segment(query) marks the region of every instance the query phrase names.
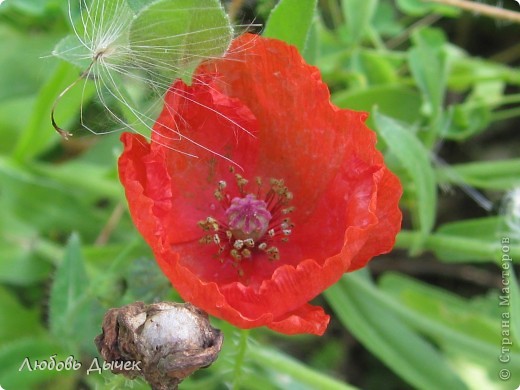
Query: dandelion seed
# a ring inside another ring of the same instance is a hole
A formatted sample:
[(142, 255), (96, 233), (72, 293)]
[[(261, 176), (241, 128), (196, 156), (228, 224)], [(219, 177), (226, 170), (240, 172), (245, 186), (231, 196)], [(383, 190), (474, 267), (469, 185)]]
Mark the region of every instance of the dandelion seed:
[[(79, 0), (80, 15), (78, 24), (73, 23), (72, 0), (69, 0), (68, 7), (73, 33), (58, 43), (52, 54), (81, 68), (84, 72), (57, 97), (51, 112), (51, 121), (55, 129), (66, 139), (71, 134), (56, 123), (55, 112), (59, 102), (67, 92), (81, 82), (88, 83), (93, 82), (97, 92), (97, 99), (109, 120), (96, 125), (88, 122), (82, 105), (80, 112), (80, 122), (82, 127), (94, 134), (105, 134), (126, 129), (147, 136), (154, 131), (152, 127), (163, 104), (163, 97), (176, 78), (190, 79), (193, 71), (198, 64), (205, 60), (225, 56), (233, 37), (233, 31), (228, 18), (218, 0), (144, 0), (139, 1), (117, 0)], [(203, 149), (208, 150), (204, 145), (193, 141), (186, 129), (181, 134), (182, 123), (174, 123), (167, 135), (162, 131), (163, 145), (183, 153), (175, 147), (177, 141), (185, 140)], [(220, 113), (222, 120), (234, 123), (230, 117)], [(234, 131), (249, 131), (236, 123)], [(179, 94), (180, 98), (190, 100), (189, 96)]]

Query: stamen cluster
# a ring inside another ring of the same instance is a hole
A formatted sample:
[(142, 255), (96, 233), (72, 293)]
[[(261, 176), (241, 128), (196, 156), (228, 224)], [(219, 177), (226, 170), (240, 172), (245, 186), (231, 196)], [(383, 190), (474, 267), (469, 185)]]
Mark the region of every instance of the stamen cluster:
[[(214, 195), (224, 210), (225, 220), (220, 220), (210, 216), (197, 223), (207, 234), (199, 240), (203, 244), (214, 244), (218, 247), (217, 256), (222, 262), (228, 254), (236, 264), (246, 258), (252, 258), (255, 252), (265, 252), (270, 260), (279, 260), (280, 252), (277, 246), (273, 245), (277, 242), (287, 242), (294, 226), (287, 215), (295, 209), (288, 205), (294, 196), (284, 184), (283, 180), (271, 178), (269, 182), (269, 190), (262, 196), (263, 181), (260, 177), (255, 178), (257, 190), (249, 193), (246, 188), (250, 182), (239, 174), (234, 174), (239, 196), (231, 197), (227, 190), (227, 183), (223, 180), (219, 182)], [(230, 168), (233, 174), (234, 170)]]

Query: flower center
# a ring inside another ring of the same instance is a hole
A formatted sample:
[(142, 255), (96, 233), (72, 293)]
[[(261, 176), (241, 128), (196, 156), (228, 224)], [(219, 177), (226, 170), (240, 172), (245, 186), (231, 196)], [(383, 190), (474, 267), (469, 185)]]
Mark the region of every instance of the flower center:
[(265, 201), (257, 200), (255, 195), (249, 194), (242, 198), (236, 197), (232, 199), (230, 207), (225, 212), (228, 219), (228, 225), (234, 237), (241, 240), (252, 239), (256, 241), (262, 237), (267, 232), (272, 215), (267, 209), (267, 205)]
[(287, 215), (293, 211), (294, 207), (288, 207), (293, 195), (284, 184), (283, 180), (271, 179), (269, 189), (262, 198), (262, 178), (256, 178), (257, 189), (253, 192), (246, 191), (248, 181), (238, 174), (234, 174), (240, 195), (232, 198), (226, 189), (227, 185), (226, 181), (220, 181), (214, 195), (223, 208), (226, 219), (222, 221), (210, 216), (197, 224), (207, 233), (200, 241), (203, 244), (214, 244), (218, 247), (217, 256), (222, 262), (228, 254), (236, 264), (244, 258), (251, 258), (255, 252), (265, 252), (270, 260), (278, 260), (280, 256), (278, 247), (274, 245), (277, 241), (286, 242), (292, 231), (293, 225)]

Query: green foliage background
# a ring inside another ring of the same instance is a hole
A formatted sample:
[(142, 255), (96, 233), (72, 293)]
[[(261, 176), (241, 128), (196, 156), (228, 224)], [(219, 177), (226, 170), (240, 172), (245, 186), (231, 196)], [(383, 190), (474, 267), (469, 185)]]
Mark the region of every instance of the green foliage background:
[[(181, 388), (310, 389), (515, 389), (520, 383), (520, 293), (512, 269), (504, 269), (502, 239), (509, 239), (509, 254), (517, 264), (520, 259), (518, 212), (515, 225), (505, 223), (514, 219), (510, 206), (483, 211), (461, 189), (476, 188), (497, 204), (506, 192), (520, 185), (519, 127), (520, 117), (519, 25), (420, 0), (329, 0), (317, 1), (283, 0), (273, 11), (275, 0), (246, 3), (258, 21), (268, 20), (264, 35), (280, 38), (297, 46), (309, 62), (319, 67), (338, 107), (370, 111), (369, 125), (378, 132), (379, 146), (392, 170), (399, 175), (405, 190), (401, 205), (406, 217), (394, 251), (373, 261), (367, 269), (346, 276), (316, 300), (334, 317), (326, 335), (285, 337), (261, 328), (244, 334), (218, 319), (212, 322), (225, 331), (226, 342), (219, 361), (185, 381)], [(52, 129), (49, 117), (54, 100), (79, 74), (77, 67), (49, 56), (56, 43), (71, 31), (65, 0), (8, 0), (0, 5), (0, 385), (5, 389), (84, 389), (149, 388), (142, 381), (131, 382), (107, 372), (86, 374), (93, 359), (98, 355), (92, 340), (99, 331), (104, 310), (135, 301), (180, 300), (154, 262), (152, 254), (131, 223), (115, 165), (121, 150), (117, 134), (93, 137), (78, 130), (71, 141), (63, 141)], [(58, 121), (67, 128), (78, 129), (80, 105), (95, 116), (94, 87), (88, 83), (86, 90), (72, 89), (59, 106)], [(58, 362), (72, 355), (84, 365), (81, 371), (19, 370), (26, 356), (32, 363), (56, 355)], [(508, 364), (499, 361), (503, 336), (511, 340)], [(513, 377), (505, 381), (499, 378), (500, 369), (509, 369)], [(499, 295), (509, 294), (511, 304), (501, 307)], [(506, 6), (520, 12), (513, 0)], [(504, 312), (511, 319), (503, 326)], [(507, 292), (500, 290), (505, 282), (509, 283)], [(443, 191), (450, 184), (453, 193)]]

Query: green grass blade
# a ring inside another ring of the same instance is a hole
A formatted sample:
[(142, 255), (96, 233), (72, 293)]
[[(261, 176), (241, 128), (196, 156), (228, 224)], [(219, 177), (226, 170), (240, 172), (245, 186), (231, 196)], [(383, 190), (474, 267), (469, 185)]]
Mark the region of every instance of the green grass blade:
[(441, 388), (454, 390), (459, 389), (467, 389), (459, 377), (454, 374), (444, 357), (406, 324), (399, 319), (392, 310), (388, 308), (372, 294), (368, 295), (359, 286), (372, 290), (376, 288), (358, 274), (351, 274), (344, 277), (335, 285), (325, 292), (325, 296), (342, 323), (350, 330), (361, 343), (401, 377), (416, 388), (436, 390)]
[[(52, 126), (50, 115), (52, 107), (54, 103), (62, 91), (78, 77), (79, 73), (76, 67), (66, 63), (62, 63), (56, 69), (48, 81), (40, 90), (35, 105), (30, 113), (29, 123), (23, 130), (12, 153), (12, 157), (18, 161), (22, 161), (31, 160), (60, 140), (60, 138)], [(74, 118), (76, 118), (82, 104), (89, 100), (96, 90), (88, 83), (85, 87), (79, 86), (70, 90), (66, 97), (61, 101), (56, 110), (56, 121), (62, 126), (66, 126)]]
[(78, 236), (75, 234), (69, 239), (63, 260), (59, 266), (52, 285), (49, 303), (49, 313), (50, 329), (53, 335), (60, 338), (65, 342), (69, 342), (73, 343), (76, 340), (77, 330), (82, 329), (88, 318), (91, 314), (87, 306), (88, 282), (86, 272), (81, 253), (81, 244)]
[(248, 350), (248, 357), (257, 362), (262, 366), (273, 370), (281, 374), (289, 376), (299, 382), (317, 389), (328, 390), (355, 390), (356, 388), (329, 377), (309, 368), (308, 366), (285, 354), (270, 348), (256, 346)]

